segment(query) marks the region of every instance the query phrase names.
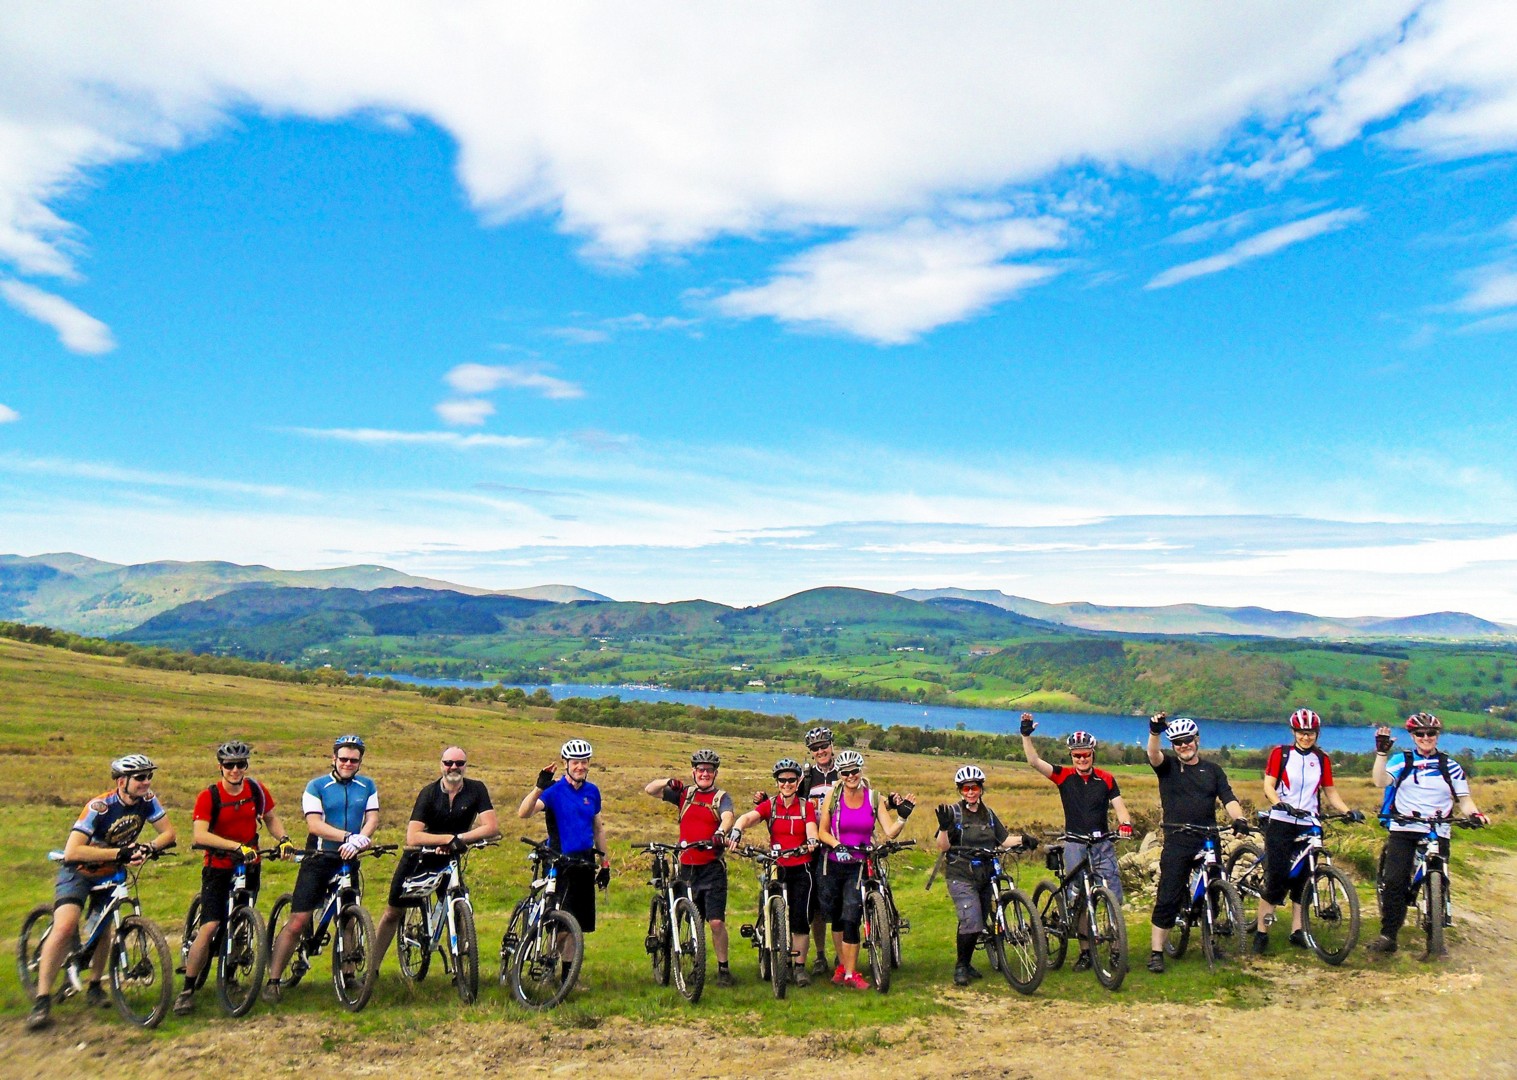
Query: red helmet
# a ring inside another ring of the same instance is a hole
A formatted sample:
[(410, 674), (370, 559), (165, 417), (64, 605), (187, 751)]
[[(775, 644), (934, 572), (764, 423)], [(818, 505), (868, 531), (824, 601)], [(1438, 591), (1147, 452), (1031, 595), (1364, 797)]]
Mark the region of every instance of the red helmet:
[(1310, 709), (1303, 708), (1295, 711), (1290, 718), (1290, 727), (1296, 731), (1315, 731), (1320, 729), (1321, 723), (1319, 715)]
[(1405, 726), (1410, 733), (1420, 730), (1441, 730), (1441, 721), (1433, 714), (1425, 712), (1417, 712), (1407, 718)]

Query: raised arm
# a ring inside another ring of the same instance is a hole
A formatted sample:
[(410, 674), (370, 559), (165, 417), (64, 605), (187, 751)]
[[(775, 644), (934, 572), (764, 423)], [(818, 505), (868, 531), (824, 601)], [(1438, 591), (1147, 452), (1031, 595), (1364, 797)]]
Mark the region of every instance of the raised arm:
[(1149, 763), (1152, 767), (1157, 768), (1163, 763), (1163, 755), (1160, 737), (1164, 729), (1168, 714), (1162, 711), (1151, 716), (1149, 724), (1149, 736), (1146, 746), (1146, 752)]
[(1020, 729), (1024, 755), (1029, 765), (1046, 777), (1051, 777), (1054, 770), (1053, 766), (1042, 759), (1035, 747), (1031, 736), (1037, 725), (1031, 713), (1023, 712), (1020, 718)]

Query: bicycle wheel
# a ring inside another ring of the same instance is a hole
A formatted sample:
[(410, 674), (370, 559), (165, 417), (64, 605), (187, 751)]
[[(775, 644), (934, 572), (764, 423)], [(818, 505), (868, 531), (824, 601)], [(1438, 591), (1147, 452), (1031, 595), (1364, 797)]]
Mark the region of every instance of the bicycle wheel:
[(1182, 907), (1175, 924), (1166, 937), (1164, 949), (1165, 955), (1172, 959), (1179, 959), (1184, 955), (1188, 947), (1192, 924), (1200, 921), (1199, 905)]
[(453, 900), (456, 929), (456, 941), (453, 947), (453, 977), (456, 990), (464, 1004), (470, 1004), (477, 998), (479, 986), (479, 954), (475, 923), (471, 906), (461, 897)]
[(1342, 964), (1357, 943), (1360, 929), (1360, 909), (1357, 893), (1345, 874), (1334, 866), (1318, 865), (1302, 897), (1304, 927), (1313, 943), (1314, 950), (1323, 961), (1334, 966)]
[(1210, 970), (1215, 970), (1217, 965), (1226, 961), (1240, 951), (1243, 934), (1242, 902), (1237, 890), (1231, 881), (1220, 878), (1208, 882), (1201, 918), (1201, 945)]
[(17, 943), (17, 967), (19, 980), (27, 1002), (35, 1000), (38, 984), (38, 969), (40, 965), (42, 945), (52, 929), (54, 908), (49, 904), (42, 904), (31, 910), (25, 918)]
[(235, 907), (221, 929), (221, 945), (217, 955), (217, 996), (223, 1008), (233, 1017), (245, 1016), (257, 1001), (268, 961), (266, 929), (262, 917), (251, 905)]
[(364, 1008), (373, 992), (375, 968), (375, 928), (371, 915), (358, 903), (348, 903), (338, 912), (332, 956), (332, 971), (333, 983), (338, 999), (349, 1011), (356, 1012)]
[(1001, 911), (996, 914), (998, 945), (1001, 955), (1001, 973), (1012, 987), (1022, 994), (1033, 994), (1043, 980), (1048, 969), (1046, 934), (1037, 910), (1027, 896), (1019, 888), (1002, 892)]
[(1062, 967), (1067, 955), (1069, 922), (1067, 903), (1062, 890), (1054, 882), (1046, 880), (1038, 883), (1033, 893), (1033, 904), (1038, 913), (1045, 937), (1045, 951), (1047, 967), (1053, 971)]
[(1429, 870), (1424, 877), (1423, 885), (1418, 894), (1418, 913), (1425, 935), (1427, 950), (1424, 959), (1432, 960), (1443, 956), (1446, 950), (1444, 929), (1445, 889), (1444, 879), (1440, 873)]
[(404, 908), (395, 941), (398, 965), (402, 978), (411, 983), (419, 983), (425, 978), (431, 963), (431, 947), (429, 928), (429, 904)]
[(552, 909), (545, 912), (535, 927), (528, 928), (514, 954), (511, 976), (512, 997), (525, 1008), (544, 1011), (561, 1003), (573, 987), (582, 964), (584, 940), (582, 929), (576, 919), (566, 910)]
[(657, 895), (651, 900), (648, 930), (645, 941), (645, 947), (650, 956), (655, 982), (661, 986), (669, 986), (672, 972), (671, 960), (672, 938), (668, 909), (662, 895)]
[(770, 980), (771, 964), (771, 958), (768, 937), (767, 909), (761, 898), (756, 922), (753, 927), (753, 939), (758, 955), (758, 975), (760, 982)]
[[(290, 989), (297, 985), (309, 970), (308, 938), (302, 934), (278, 983), (282, 989)], [(289, 921), (294, 894), (287, 892), (279, 897), (273, 905), (267, 924), (268, 954), (272, 956), (274, 945)]]
[(1245, 924), (1257, 927), (1258, 903), (1262, 894), (1264, 866), (1264, 852), (1256, 845), (1250, 842), (1239, 845), (1227, 858), (1225, 865), (1227, 875), (1237, 888), (1243, 905)]
[(790, 978), (790, 936), (785, 901), (782, 896), (774, 895), (769, 898), (767, 906), (766, 944), (769, 954), (769, 976), (774, 996), (778, 1000), (785, 998)]
[(511, 986), (511, 972), (514, 965), (514, 955), (519, 946), (525, 923), (525, 911), (531, 898), (530, 894), (517, 903), (511, 914), (506, 931), (503, 934), (500, 947), (498, 985), (508, 990)]
[(900, 969), (902, 956), (901, 943), (901, 921), (898, 910), (894, 902), (893, 894), (886, 885), (886, 893), (890, 932), (889, 937), (890, 948), (889, 953), (890, 965), (892, 969)]
[(1385, 915), (1384, 876), (1384, 869), (1386, 858), (1386, 848), (1383, 844), (1378, 858), (1375, 879), (1375, 891), (1379, 918), (1383, 923)]
[[(179, 964), (175, 971), (181, 974), (186, 973), (190, 951), (198, 935), (201, 923), (201, 896), (197, 893), (190, 903), (186, 913), (180, 947)], [(209, 975), (211, 965), (208, 961), (195, 980), (194, 987), (197, 991), (202, 988)], [(217, 942), (212, 942), (214, 948)]]
[(118, 1011), (127, 1022), (146, 1028), (156, 1027), (168, 1013), (173, 994), (171, 953), (165, 936), (157, 925), (140, 916), (129, 916), (121, 920), (112, 945), (108, 971), (112, 997)]
[(679, 897), (674, 904), (672, 933), (673, 955), (671, 959), (674, 983), (681, 994), (692, 1004), (698, 1002), (704, 988), (706, 971), (705, 922), (693, 901), (687, 897)]
[(879, 892), (870, 892), (865, 896), (864, 907), (863, 946), (868, 950), (870, 967), (874, 980), (875, 989), (882, 993), (887, 993), (890, 987), (891, 971), (888, 954), (889, 946), (889, 917), (884, 898)]
[(1125, 978), (1129, 962), (1126, 924), (1121, 907), (1112, 891), (1103, 884), (1092, 889), (1091, 902), (1095, 913), (1091, 930), (1091, 950), (1094, 972), (1099, 983), (1110, 991), (1118, 990)]

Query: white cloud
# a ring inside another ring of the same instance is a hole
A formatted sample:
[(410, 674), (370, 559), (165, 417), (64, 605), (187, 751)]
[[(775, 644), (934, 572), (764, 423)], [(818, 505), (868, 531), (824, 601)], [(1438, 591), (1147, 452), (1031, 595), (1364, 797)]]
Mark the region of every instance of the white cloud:
[(485, 365), (474, 363), (467, 363), (456, 366), (446, 374), (445, 381), (456, 391), (466, 394), (483, 394), (502, 388), (522, 389), (535, 392), (548, 399), (563, 400), (584, 397), (584, 390), (577, 384), (546, 374), (541, 365), (529, 364), (505, 365)]
[(14, 309), (52, 328), (65, 348), (77, 353), (94, 355), (112, 351), (117, 345), (108, 326), (61, 297), (18, 280), (0, 280), (0, 296)]
[[(1189, 244), (1207, 241), (1219, 235), (1234, 235), (1252, 226), (1262, 212), (1257, 209), (1251, 209), (1236, 213), (1227, 217), (1201, 223), (1187, 228), (1168, 237), (1165, 242), (1171, 244)], [(1198, 214), (1201, 208), (1195, 208)]]
[(496, 411), (495, 406), (489, 401), (477, 398), (446, 400), (434, 406), (436, 414), (446, 423), (459, 426), (480, 426)]
[(1325, 212), (1279, 226), (1241, 241), (1219, 254), (1170, 268), (1158, 274), (1147, 283), (1145, 289), (1163, 289), (1195, 278), (1228, 270), (1249, 261), (1272, 254), (1292, 245), (1341, 229), (1366, 217), (1364, 211), (1354, 208)]
[(14, 422), (20, 419), (20, 415), (16, 410), (0, 403), (0, 424)]
[(1053, 267), (1005, 262), (1012, 255), (1056, 246), (1062, 242), (1063, 224), (1051, 219), (1023, 219), (974, 224), (940, 224), (918, 219), (891, 230), (861, 233), (844, 240), (811, 248), (781, 265), (775, 277), (761, 286), (739, 289), (717, 298), (714, 305), (724, 314), (739, 317), (770, 316), (782, 322), (839, 330), (885, 344), (905, 343), (936, 327), (963, 319), (1055, 275)]
[(194, 490), (229, 495), (245, 495), (271, 499), (315, 499), (311, 493), (285, 486), (246, 482), (124, 467), (109, 463), (35, 457), (8, 454), (0, 456), (0, 472), (67, 477), (129, 487), (157, 487)]
[(605, 343), (610, 340), (611, 335), (605, 330), (599, 329), (568, 326), (549, 329), (545, 332), (551, 336), (572, 344), (585, 345)]
[(1474, 321), (1459, 328), (1457, 332), (1462, 334), (1469, 333), (1491, 333), (1502, 332), (1517, 329), (1517, 312), (1510, 312)]
[(1167, 571), (1235, 577), (1254, 577), (1293, 572), (1351, 572), (1357, 575), (1437, 575), (1493, 563), (1517, 564), (1517, 533), (1476, 539), (1440, 539), (1368, 546), (1336, 546), (1328, 548), (1299, 548), (1261, 555), (1194, 563), (1182, 562), (1150, 567)]
[(485, 447), (512, 449), (522, 449), (541, 445), (542, 440), (529, 437), (481, 434), (464, 435), (454, 432), (416, 432), (365, 428), (341, 429), (292, 428), (291, 432), (309, 437), (371, 445), (428, 445), (464, 449)]
[(1493, 265), (1482, 268), (1473, 275), (1474, 284), (1468, 293), (1452, 305), (1456, 310), (1473, 313), (1479, 313), (1517, 307), (1517, 270), (1505, 265)]

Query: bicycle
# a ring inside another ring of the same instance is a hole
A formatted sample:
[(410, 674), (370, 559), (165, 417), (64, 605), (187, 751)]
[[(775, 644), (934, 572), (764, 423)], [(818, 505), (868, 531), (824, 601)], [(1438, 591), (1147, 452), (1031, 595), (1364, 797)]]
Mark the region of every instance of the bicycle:
[[(531, 1010), (545, 1010), (559, 1005), (574, 986), (583, 962), (584, 934), (574, 914), (558, 906), (557, 879), (560, 866), (577, 858), (556, 852), (544, 841), (521, 838), (532, 850), (527, 858), (533, 870), (529, 892), (516, 904), (501, 942), (499, 984), (509, 989), (515, 1002)], [(597, 848), (591, 854), (602, 854)]]
[(671, 857), (685, 850), (717, 850), (719, 845), (711, 840), (697, 843), (668, 844), (656, 842), (634, 844), (634, 849), (652, 855), (651, 887), (656, 891), (650, 902), (645, 948), (650, 957), (655, 981), (661, 986), (668, 986), (672, 980), (678, 992), (692, 1004), (699, 1002), (705, 984), (706, 962), (705, 921), (691, 896), (688, 883), (682, 882), (672, 868)]
[(1035, 905), (1003, 869), (1001, 859), (1012, 852), (999, 848), (956, 846), (948, 850), (975, 859), (984, 859), (990, 863), (989, 887), (991, 894), (990, 910), (984, 914), (989, 925), (976, 944), (976, 948), (984, 948), (991, 968), (1001, 973), (1011, 987), (1021, 993), (1029, 995), (1035, 992), (1045, 977), (1049, 966), (1045, 928)]
[[(874, 988), (881, 993), (889, 992), (892, 969), (899, 968), (901, 961), (900, 934), (911, 931), (909, 922), (900, 916), (889, 882), (885, 860), (895, 853), (915, 846), (915, 841), (889, 841), (879, 845), (855, 848), (841, 846), (833, 850), (850, 852), (859, 862), (863, 921), (861, 928), (861, 943), (868, 953)], [(840, 867), (835, 863), (827, 868), (832, 872)]]
[[(1414, 905), (1419, 930), (1426, 936), (1426, 958), (1436, 958), (1445, 954), (1445, 930), (1453, 925), (1452, 914), (1451, 881), (1437, 830), (1439, 824), (1448, 824), (1462, 828), (1480, 828), (1482, 823), (1470, 817), (1404, 815), (1392, 812), (1388, 816), (1393, 823), (1425, 825), (1428, 831), (1420, 838), (1414, 855), (1413, 870), (1408, 888), (1408, 900)], [(1383, 919), (1385, 890), (1384, 873), (1385, 851), (1383, 847), (1377, 868), (1376, 883), (1377, 900)]]
[[(208, 851), (235, 859), (227, 909), (221, 918), (212, 948), (217, 964), (217, 998), (224, 1010), (232, 1017), (246, 1016), (256, 1002), (269, 959), (269, 940), (263, 918), (256, 908), (254, 895), (248, 885), (247, 865), (232, 851), (195, 843), (191, 850)], [(186, 913), (177, 974), (185, 974), (189, 956), (203, 921), (202, 898), (198, 893), (192, 900)], [(210, 965), (208, 961), (195, 980), (194, 990), (201, 989), (209, 975)], [(278, 857), (278, 848), (257, 851), (260, 858)]]
[[(342, 859), (328, 880), (325, 897), (298, 941), (279, 984), (282, 991), (298, 984), (309, 970), (311, 962), (330, 942), (333, 946), (332, 975), (334, 990), (340, 1003), (350, 1011), (357, 1012), (364, 1008), (372, 994), (373, 984), (375, 926), (371, 915), (362, 906), (362, 878), (357, 862), (359, 858), (389, 855), (398, 850), (397, 844), (371, 846), (350, 859)], [(289, 920), (294, 893), (286, 892), (275, 901), (268, 920), (268, 948), (272, 954), (273, 944)], [(306, 851), (293, 856), (297, 864), (316, 853)]]
[[(402, 896), (407, 899), (422, 899), (424, 904), (404, 908), (396, 938), (397, 959), (401, 976), (410, 984), (420, 983), (427, 976), (434, 951), (439, 955), (463, 1004), (470, 1004), (477, 998), (479, 986), (479, 950), (472, 902), (462, 874), (467, 852), (454, 855), (443, 866), (413, 874), (402, 881)], [(448, 849), (406, 847), (405, 851), (423, 851), (441, 855)], [(495, 841), (480, 840), (468, 845), (474, 850), (494, 845)]]
[[(112, 1000), (119, 1014), (129, 1023), (146, 1028), (156, 1027), (169, 1012), (172, 1000), (171, 953), (164, 933), (154, 922), (142, 916), (137, 884), (142, 867), (122, 866), (90, 888), (92, 904), (99, 893), (105, 901), (85, 919), (60, 969), (64, 979), (53, 1000), (59, 1003), (85, 991), (86, 976), (98, 945), (109, 935), (108, 975)], [(36, 998), (42, 947), (53, 929), (53, 905), (41, 903), (26, 915), (18, 940), (18, 976), (27, 999)], [(69, 866), (95, 866), (102, 864), (66, 861), (62, 851), (51, 851), (48, 859)], [(167, 852), (154, 850), (149, 861), (164, 857)]]
[[(1088, 941), (1093, 971), (1100, 985), (1112, 992), (1119, 989), (1129, 969), (1129, 958), (1126, 922), (1117, 895), (1104, 879), (1096, 876), (1090, 860), (1089, 848), (1097, 843), (1115, 842), (1116, 838), (1106, 833), (1081, 834), (1064, 832), (1047, 850), (1045, 866), (1056, 875), (1057, 881), (1040, 881), (1033, 892), (1033, 905), (1041, 921), (1046, 941), (1049, 969), (1060, 969), (1066, 958), (1070, 937)], [(1065, 868), (1065, 846), (1068, 842), (1086, 845), (1087, 851), (1073, 868)], [(1069, 898), (1082, 909), (1071, 921)]]
[[(1347, 875), (1332, 864), (1331, 853), (1325, 848), (1322, 824), (1314, 824), (1295, 841), (1288, 881), (1304, 879), (1300, 901), (1304, 931), (1312, 949), (1320, 959), (1333, 966), (1342, 965), (1357, 943), (1361, 924), (1360, 906), (1357, 893)], [(1226, 872), (1243, 899), (1246, 925), (1257, 926), (1257, 901), (1261, 900), (1265, 877), (1265, 853), (1255, 844), (1246, 841), (1227, 857)], [(1285, 812), (1299, 820), (1310, 820), (1314, 815), (1288, 807)], [(1320, 815), (1320, 821), (1351, 820), (1349, 815)], [(1267, 819), (1269, 811), (1258, 811), (1258, 817)]]
[(775, 869), (782, 850), (776, 846), (768, 850), (745, 845), (738, 853), (756, 862), (758, 877), (758, 917), (755, 923), (741, 926), (739, 935), (749, 940), (758, 951), (759, 979), (770, 981), (775, 999), (783, 999), (792, 980), (794, 966), (798, 961), (791, 947), (789, 887), (778, 876)]
[(1186, 952), (1192, 927), (1200, 927), (1201, 946), (1211, 972), (1228, 959), (1229, 953), (1241, 950), (1243, 917), (1241, 896), (1221, 864), (1218, 841), (1220, 834), (1219, 827), (1164, 823), (1164, 829), (1203, 836), (1203, 846), (1194, 857), (1188, 884), (1188, 903), (1184, 904), (1175, 925), (1165, 941), (1165, 954), (1176, 960)]

